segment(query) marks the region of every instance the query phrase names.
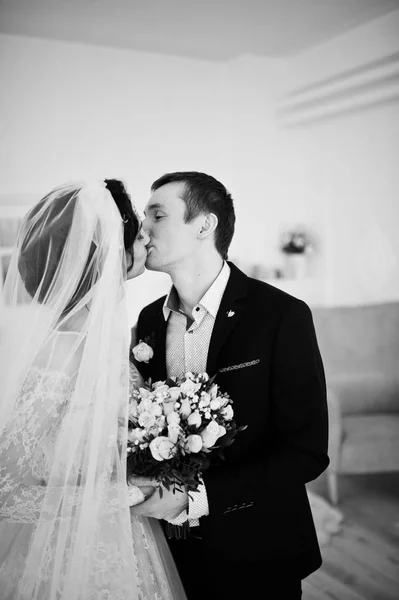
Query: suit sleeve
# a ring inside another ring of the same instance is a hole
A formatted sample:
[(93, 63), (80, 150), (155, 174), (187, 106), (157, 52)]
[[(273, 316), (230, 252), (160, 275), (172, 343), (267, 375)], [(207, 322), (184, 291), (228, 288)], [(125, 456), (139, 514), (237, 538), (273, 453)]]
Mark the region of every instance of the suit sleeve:
[(148, 363), (139, 362), (135, 360), (132, 351), (134, 346), (138, 344), (146, 335), (144, 332), (145, 328), (146, 316), (145, 308), (140, 313), (136, 325), (132, 328), (131, 333), (131, 345), (130, 347), (131, 351), (130, 358), (134, 363), (144, 380), (147, 380), (150, 376), (150, 369)]
[(211, 470), (204, 476), (211, 512), (224, 512), (229, 505), (259, 500), (276, 487), (288, 489), (297, 484), (304, 484), (316, 478), (327, 468), (329, 461), (327, 453), (328, 441), (328, 419), (324, 370), (318, 347), (311, 313), (307, 305), (297, 301), (281, 315), (272, 353), (270, 391), (270, 422), (262, 449), (240, 462)]

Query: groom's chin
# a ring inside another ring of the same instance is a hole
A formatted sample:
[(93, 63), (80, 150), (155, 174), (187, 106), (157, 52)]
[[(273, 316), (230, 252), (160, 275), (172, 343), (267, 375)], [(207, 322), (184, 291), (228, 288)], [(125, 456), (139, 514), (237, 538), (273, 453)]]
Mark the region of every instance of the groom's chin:
[(145, 264), (145, 269), (151, 271), (159, 271), (161, 270), (157, 265), (151, 264), (151, 261), (147, 261)]

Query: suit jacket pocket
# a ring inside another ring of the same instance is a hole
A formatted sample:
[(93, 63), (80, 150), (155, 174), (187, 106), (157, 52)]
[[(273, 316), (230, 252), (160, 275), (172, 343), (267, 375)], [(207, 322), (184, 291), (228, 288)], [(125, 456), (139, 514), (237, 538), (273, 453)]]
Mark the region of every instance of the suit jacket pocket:
[(260, 358), (250, 361), (241, 363), (220, 368), (217, 373), (222, 373), (239, 370), (251, 367), (258, 365), (261, 361)]
[(253, 501), (249, 501), (247, 502), (243, 502), (228, 507), (223, 511), (223, 515), (228, 515), (233, 514), (237, 511), (241, 511), (245, 509), (251, 508), (254, 504), (254, 502)]

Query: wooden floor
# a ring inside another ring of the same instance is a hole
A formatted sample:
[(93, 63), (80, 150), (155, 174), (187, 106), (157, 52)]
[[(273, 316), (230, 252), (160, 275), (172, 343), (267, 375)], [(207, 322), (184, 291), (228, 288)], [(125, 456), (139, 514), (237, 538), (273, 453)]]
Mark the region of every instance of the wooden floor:
[[(399, 600), (399, 474), (362, 476), (341, 476), (339, 481), (341, 498), (339, 506), (344, 515), (344, 521), (341, 533), (336, 534), (329, 545), (322, 548), (323, 564), (319, 570), (303, 581), (303, 600)], [(325, 476), (309, 485), (310, 490), (327, 498)]]

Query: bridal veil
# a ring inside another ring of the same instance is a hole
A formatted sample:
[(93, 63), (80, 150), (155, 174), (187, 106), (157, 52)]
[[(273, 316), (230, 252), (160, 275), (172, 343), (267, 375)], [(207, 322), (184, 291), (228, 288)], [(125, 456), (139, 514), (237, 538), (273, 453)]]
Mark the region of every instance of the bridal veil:
[(104, 182), (66, 184), (54, 190), (31, 209), (23, 220), (2, 295), (0, 314), (0, 579), (1, 597), (16, 600), (46, 600), (135, 599), (139, 598), (137, 559), (133, 545), (125, 475), (128, 393), (128, 358), (129, 336), (125, 297), (126, 273), (122, 218)]

